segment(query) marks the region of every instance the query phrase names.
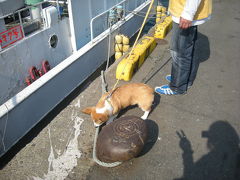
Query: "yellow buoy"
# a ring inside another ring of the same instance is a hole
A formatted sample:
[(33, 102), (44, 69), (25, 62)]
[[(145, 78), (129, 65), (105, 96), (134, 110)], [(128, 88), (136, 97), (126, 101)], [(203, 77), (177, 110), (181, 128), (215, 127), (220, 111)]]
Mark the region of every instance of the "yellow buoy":
[(156, 16), (157, 18), (161, 18), (162, 14), (161, 12), (157, 12)]
[(157, 6), (156, 9), (157, 12), (161, 12), (162, 8), (162, 6)]
[(131, 79), (133, 75), (137, 70), (138, 66), (138, 61), (139, 55), (132, 54), (126, 57), (122, 60), (121, 61), (118, 65), (116, 71), (116, 79), (128, 81), (131, 80)]
[(122, 43), (122, 38), (123, 40), (122, 35), (116, 35), (115, 38), (115, 43), (120, 44)]
[(134, 51), (133, 49), (134, 54), (135, 54), (139, 55), (138, 64), (138, 68), (140, 68), (140, 67), (148, 56), (153, 50), (156, 46), (156, 43), (155, 38), (148, 36), (144, 36), (146, 37), (143, 37), (141, 41), (136, 45)]
[(129, 38), (127, 36), (123, 35), (122, 36), (122, 41), (124, 45), (128, 45), (129, 43)]
[(164, 20), (165, 22), (170, 23), (172, 22), (172, 20), (171, 16), (167, 16)]
[(156, 19), (156, 23), (160, 22), (161, 20), (162, 19), (157, 17)]
[(125, 44), (123, 46), (123, 52), (127, 52), (129, 50), (130, 46), (131, 45)]
[(123, 48), (123, 45), (121, 44), (115, 44), (115, 52), (122, 52)]
[(166, 13), (167, 10), (166, 7), (162, 7), (161, 11), (163, 12), (161, 13)]
[(115, 55), (115, 60), (116, 60), (122, 57), (123, 53), (121, 52), (116, 52)]
[(166, 14), (166, 13), (161, 13), (161, 18), (168, 16)]
[(142, 65), (144, 61), (148, 56), (154, 49), (156, 46), (157, 45), (154, 37), (145, 36), (135, 47), (133, 51), (132, 50), (131, 55), (128, 55), (122, 59), (120, 63), (118, 64), (116, 72), (116, 78), (120, 80), (124, 80), (127, 81), (131, 80), (131, 79), (133, 75), (137, 70)]
[(155, 33), (154, 36), (155, 38), (164, 39), (167, 33), (168, 29), (168, 23), (167, 25), (164, 21), (163, 23), (158, 24), (155, 29)]

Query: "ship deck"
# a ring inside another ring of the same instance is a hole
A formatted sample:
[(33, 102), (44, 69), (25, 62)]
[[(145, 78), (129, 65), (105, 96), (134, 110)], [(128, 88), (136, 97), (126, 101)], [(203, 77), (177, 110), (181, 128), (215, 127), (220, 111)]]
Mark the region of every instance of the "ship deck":
[[(140, 157), (130, 160), (115, 168), (107, 168), (97, 165), (92, 158), (92, 152), (95, 129), (89, 116), (83, 114), (80, 110), (87, 106), (91, 106), (96, 104), (101, 95), (101, 79), (98, 73), (78, 88), (49, 114), (0, 160), (1, 165), (0, 179), (88, 179), (92, 180), (99, 179), (122, 179), (127, 180), (138, 179), (159, 179), (164, 180), (182, 178), (195, 180), (204, 177), (211, 179), (235, 179), (239, 178), (240, 166), (240, 151), (239, 147), (240, 127), (239, 119), (240, 115), (240, 93), (239, 89), (240, 85), (240, 13), (239, 9), (240, 1), (234, 0), (225, 1), (215, 0), (213, 6), (213, 15), (211, 20), (203, 25), (199, 26), (199, 35), (197, 45), (197, 57), (201, 62), (195, 82), (186, 95), (170, 96), (159, 96), (155, 99), (157, 104), (147, 120), (151, 130), (148, 145)], [(165, 75), (169, 74), (171, 69), (171, 62), (169, 50), (170, 33), (164, 40), (159, 40), (156, 48), (134, 76), (131, 82), (142, 82), (154, 87), (166, 84)], [(106, 71), (106, 80), (110, 89), (115, 83), (116, 62)], [(133, 108), (127, 110), (122, 116), (130, 115), (141, 116), (143, 112), (138, 108)], [(185, 132), (186, 138), (180, 139), (176, 132)], [(207, 138), (203, 137), (204, 131), (208, 131), (212, 136)], [(232, 167), (231, 163), (235, 164), (238, 169)], [(193, 153), (190, 152), (190, 143)], [(218, 158), (225, 154), (223, 159)], [(126, 83), (121, 81), (120, 85)], [(239, 158), (230, 159), (235, 156)]]

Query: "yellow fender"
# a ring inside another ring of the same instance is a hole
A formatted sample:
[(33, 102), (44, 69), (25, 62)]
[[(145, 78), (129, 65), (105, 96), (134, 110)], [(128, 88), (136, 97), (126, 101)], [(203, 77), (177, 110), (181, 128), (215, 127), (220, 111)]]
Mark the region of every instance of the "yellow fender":
[(139, 56), (132, 53), (130, 56), (128, 56), (125, 58), (118, 64), (116, 72), (116, 79), (120, 80), (124, 80), (127, 81), (131, 80), (131, 79), (133, 75), (137, 70), (138, 66), (138, 60)]
[(156, 47), (156, 43), (155, 38), (148, 36), (144, 36), (146, 37), (143, 37), (141, 41), (138, 43), (133, 51), (134, 51), (134, 53), (139, 55), (139, 67), (140, 67), (148, 56), (154, 49)]
[(164, 39), (167, 34), (172, 28), (172, 19), (169, 15), (168, 17), (166, 17), (162, 23), (156, 25), (155, 30), (154, 38), (155, 36), (155, 38)]
[(153, 51), (157, 44), (156, 43), (155, 38), (147, 36), (146, 36), (141, 39), (141, 40), (135, 47), (132, 52), (131, 55), (129, 55), (120, 62), (117, 67), (116, 74), (116, 78), (120, 80), (122, 80), (129, 81), (137, 70), (137, 69), (141, 67), (145, 60), (152, 51)]

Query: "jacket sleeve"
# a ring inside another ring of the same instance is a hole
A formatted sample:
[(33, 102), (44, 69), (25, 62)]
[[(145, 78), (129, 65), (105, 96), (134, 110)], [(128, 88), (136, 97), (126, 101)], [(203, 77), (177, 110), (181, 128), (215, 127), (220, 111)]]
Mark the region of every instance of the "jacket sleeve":
[(196, 12), (197, 12), (199, 6), (202, 0), (186, 0), (186, 3), (183, 11), (181, 15), (182, 18), (192, 21)]

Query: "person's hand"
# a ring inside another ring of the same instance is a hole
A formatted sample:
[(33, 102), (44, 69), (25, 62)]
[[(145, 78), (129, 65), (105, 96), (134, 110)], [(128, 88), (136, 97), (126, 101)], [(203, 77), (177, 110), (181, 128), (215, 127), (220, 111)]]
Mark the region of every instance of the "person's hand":
[(182, 29), (186, 29), (190, 27), (191, 27), (192, 23), (192, 21), (185, 19), (181, 17), (180, 18), (179, 27)]
[(179, 145), (182, 150), (186, 153), (189, 153), (193, 152), (192, 149), (190, 141), (188, 140), (184, 132), (183, 131), (182, 129), (180, 132), (176, 131), (176, 133), (180, 139)]

